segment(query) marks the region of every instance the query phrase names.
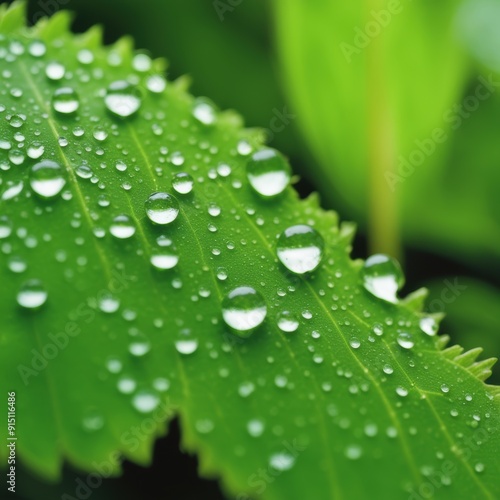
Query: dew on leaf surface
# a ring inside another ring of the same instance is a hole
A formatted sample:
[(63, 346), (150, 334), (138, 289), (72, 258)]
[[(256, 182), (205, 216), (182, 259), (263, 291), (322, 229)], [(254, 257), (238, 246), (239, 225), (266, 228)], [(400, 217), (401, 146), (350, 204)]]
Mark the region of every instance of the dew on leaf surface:
[(21, 287), (17, 295), (17, 301), (20, 306), (27, 309), (36, 309), (42, 306), (46, 301), (48, 297), (48, 293), (40, 280), (36, 279), (32, 279), (25, 282)]
[(397, 302), (397, 293), (404, 283), (404, 276), (401, 268), (396, 259), (382, 254), (375, 254), (367, 259), (362, 270), (362, 276), (364, 288), (373, 295), (379, 298), (393, 303)]
[(119, 117), (126, 118), (137, 112), (141, 106), (142, 102), (139, 92), (135, 86), (124, 80), (120, 80), (112, 83), (108, 87), (104, 101), (107, 108), (110, 112)]
[(146, 214), (153, 223), (160, 225), (164, 225), (172, 223), (177, 217), (179, 213), (179, 202), (171, 195), (164, 192), (157, 192), (149, 196), (145, 203)]
[(267, 306), (261, 294), (253, 288), (248, 286), (241, 286), (232, 290), (222, 301), (222, 316), (227, 325), (232, 328), (235, 332), (243, 334), (250, 332), (262, 324), (267, 314)]
[(272, 198), (282, 193), (289, 184), (291, 177), (291, 171), (289, 163), (282, 154), (275, 150), (270, 148), (266, 148), (253, 154), (247, 165), (247, 176), (251, 186), (258, 194), (265, 198)]
[(321, 235), (314, 229), (307, 225), (296, 225), (288, 228), (279, 236), (277, 244), (277, 255), (282, 264), (290, 271), (296, 274), (303, 274), (314, 271), (320, 265), (324, 252), (324, 241)]
[(66, 183), (63, 173), (63, 169), (57, 162), (50, 160), (42, 160), (42, 161), (32, 166), (30, 173), (30, 183), (31, 187), (36, 194), (43, 198), (51, 198), (60, 193)]

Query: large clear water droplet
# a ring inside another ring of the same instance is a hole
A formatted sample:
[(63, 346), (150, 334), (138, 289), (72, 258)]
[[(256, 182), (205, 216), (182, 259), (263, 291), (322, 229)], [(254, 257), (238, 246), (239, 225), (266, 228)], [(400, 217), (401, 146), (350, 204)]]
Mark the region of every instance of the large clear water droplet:
[(73, 88), (69, 87), (63, 87), (55, 91), (52, 100), (52, 105), (55, 111), (64, 114), (70, 114), (75, 112), (79, 107), (80, 103), (79, 98), (76, 92)]
[(253, 154), (247, 165), (247, 176), (250, 183), (254, 190), (262, 196), (267, 198), (276, 196), (283, 192), (289, 184), (291, 176), (291, 170), (287, 161), (283, 155), (274, 149), (266, 148)]
[(311, 227), (307, 225), (296, 225), (287, 229), (280, 235), (277, 245), (277, 256), (284, 266), (293, 273), (302, 274), (315, 270), (319, 265), (322, 259), (324, 251), (324, 241), (321, 235)]
[(383, 254), (377, 254), (368, 258), (365, 263), (362, 273), (364, 288), (374, 296), (393, 303), (397, 302), (397, 293), (404, 283), (404, 277), (402, 269), (396, 259)]
[(51, 160), (44, 160), (32, 166), (30, 174), (30, 183), (31, 187), (35, 193), (44, 198), (51, 198), (59, 194), (66, 182), (63, 176), (63, 170), (59, 164)]
[(123, 80), (112, 82), (109, 86), (104, 100), (107, 109), (115, 115), (123, 118), (131, 116), (140, 108), (142, 101), (140, 94), (136, 87), (128, 82)]
[(224, 299), (222, 303), (222, 312), (223, 318), (227, 325), (238, 333), (243, 334), (248, 333), (262, 324), (267, 314), (267, 307), (261, 294), (253, 288), (248, 286), (241, 286), (231, 291)]
[(110, 227), (110, 233), (115, 237), (119, 239), (126, 239), (131, 237), (136, 233), (136, 228), (132, 222), (131, 218), (125, 214), (121, 214), (114, 218)]
[(36, 309), (42, 306), (46, 302), (48, 295), (46, 290), (41, 281), (36, 279), (32, 279), (24, 283), (20, 289), (17, 295), (17, 301), (19, 305), (27, 309)]
[(156, 224), (163, 225), (172, 223), (177, 217), (179, 213), (179, 205), (176, 199), (172, 195), (162, 192), (153, 193), (146, 201), (145, 204), (146, 212), (149, 219)]

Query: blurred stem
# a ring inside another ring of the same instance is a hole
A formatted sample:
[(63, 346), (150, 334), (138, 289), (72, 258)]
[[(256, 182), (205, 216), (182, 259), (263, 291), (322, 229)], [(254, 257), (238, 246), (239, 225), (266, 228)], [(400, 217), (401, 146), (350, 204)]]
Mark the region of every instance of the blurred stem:
[[(370, 253), (384, 252), (401, 260), (402, 256), (396, 192), (390, 186), (386, 177), (388, 172), (396, 174), (396, 166), (397, 148), (395, 138), (394, 122), (387, 84), (384, 78), (385, 67), (384, 60), (384, 30), (388, 28), (383, 28), (381, 33), (372, 39), (367, 49), (367, 93), (368, 103), (369, 193), (368, 236)], [(373, 10), (378, 11), (386, 7), (384, 0), (366, 0), (368, 17)]]

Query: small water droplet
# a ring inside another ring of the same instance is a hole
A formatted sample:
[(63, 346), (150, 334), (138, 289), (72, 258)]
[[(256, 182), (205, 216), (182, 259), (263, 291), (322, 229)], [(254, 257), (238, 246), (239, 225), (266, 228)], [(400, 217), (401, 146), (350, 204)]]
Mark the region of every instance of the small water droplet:
[(277, 256), (284, 266), (293, 273), (302, 274), (314, 271), (319, 265), (323, 257), (324, 243), (322, 236), (311, 227), (307, 225), (298, 225), (287, 228), (280, 236), (277, 245)]
[(115, 217), (113, 220), (109, 230), (112, 235), (116, 238), (121, 239), (126, 239), (131, 237), (136, 233), (136, 228), (132, 222), (131, 218), (128, 216), (123, 214)]
[(434, 318), (430, 317), (425, 317), (420, 320), (419, 325), (421, 330), (425, 333), (430, 336), (435, 336), (438, 330), (438, 324), (436, 320)]
[(362, 448), (358, 445), (353, 444), (348, 446), (345, 450), (345, 455), (348, 459), (352, 460), (356, 460), (360, 458), (362, 456), (363, 452)]
[(296, 315), (289, 311), (282, 311), (278, 316), (277, 320), (277, 324), (280, 330), (287, 333), (291, 333), (296, 331), (299, 326), (299, 322)]
[(407, 332), (399, 332), (397, 339), (397, 342), (402, 348), (407, 349), (411, 349), (414, 347), (414, 343), (413, 338), (411, 334)]
[(362, 271), (363, 283), (365, 289), (373, 295), (389, 302), (397, 303), (397, 292), (404, 283), (404, 276), (401, 268), (399, 264), (394, 258), (381, 254), (377, 254), (368, 258), (365, 263)]
[(73, 88), (69, 87), (65, 87), (55, 90), (52, 100), (52, 105), (55, 111), (64, 114), (69, 114), (73, 113), (78, 110), (80, 103), (79, 98), (76, 92)]
[(295, 463), (295, 457), (287, 452), (282, 452), (274, 454), (270, 457), (269, 464), (274, 470), (282, 472), (292, 469)]
[(179, 213), (179, 205), (176, 199), (170, 194), (162, 192), (158, 192), (153, 194), (145, 201), (145, 207), (148, 218), (156, 224), (163, 225), (172, 223), (177, 217)]
[(175, 342), (175, 348), (180, 354), (187, 355), (193, 354), (198, 348), (198, 339), (194, 338), (192, 333), (190, 329), (182, 329), (179, 333), (176, 341)]
[(100, 310), (103, 312), (110, 314), (115, 312), (119, 309), (120, 303), (119, 299), (117, 298), (109, 292), (106, 292), (100, 297), (98, 305)]
[(65, 67), (61, 64), (57, 62), (50, 62), (46, 67), (46, 76), (51, 80), (55, 81), (60, 80), (64, 77), (65, 73)]
[(282, 154), (272, 148), (267, 148), (253, 154), (247, 165), (247, 176), (250, 183), (254, 190), (262, 196), (267, 198), (274, 197), (282, 193), (289, 184), (291, 176), (291, 170), (287, 161)]
[(192, 113), (194, 117), (201, 123), (205, 125), (213, 125), (215, 122), (217, 117), (215, 107), (213, 103), (209, 100), (205, 98), (199, 98), (194, 101)]
[(48, 293), (40, 280), (32, 279), (25, 282), (21, 287), (17, 295), (17, 301), (20, 306), (29, 309), (36, 309), (42, 306), (46, 301), (48, 297)]
[(160, 93), (164, 91), (166, 87), (167, 83), (165, 79), (160, 75), (152, 75), (147, 79), (146, 84), (146, 86), (148, 90), (154, 93)]
[(96, 410), (89, 410), (82, 420), (82, 424), (84, 429), (88, 432), (95, 432), (103, 428), (104, 424), (104, 418), (101, 413)]
[(51, 198), (60, 193), (66, 182), (63, 176), (63, 170), (59, 164), (51, 160), (44, 160), (32, 166), (30, 173), (30, 183), (31, 187), (35, 193), (44, 198)]
[(227, 325), (236, 332), (243, 335), (250, 332), (262, 324), (267, 314), (267, 307), (261, 294), (253, 288), (248, 286), (242, 286), (233, 290), (226, 296), (222, 302), (222, 312), (223, 318)]
[(172, 182), (172, 186), (175, 191), (180, 194), (188, 194), (192, 191), (194, 184), (193, 177), (192, 179), (191, 175), (185, 172), (181, 172), (174, 175)]
[(107, 109), (115, 115), (124, 118), (129, 117), (139, 110), (142, 102), (139, 92), (135, 86), (124, 80), (120, 80), (112, 83), (109, 86), (104, 100)]
[(402, 397), (406, 397), (408, 394), (408, 390), (405, 388), (401, 386), (398, 386), (396, 389), (396, 393), (400, 396)]
[(0, 217), (0, 239), (4, 239), (9, 237), (11, 235), (12, 231), (12, 224), (11, 220), (7, 216), (3, 215), (1, 216)]
[(247, 430), (250, 436), (254, 437), (258, 437), (262, 435), (264, 431), (264, 424), (261, 420), (257, 419), (253, 419), (247, 422)]
[(141, 413), (149, 413), (156, 409), (160, 402), (158, 395), (150, 391), (146, 390), (141, 390), (134, 395), (132, 399), (132, 404), (135, 409)]
[(118, 380), (117, 385), (117, 387), (119, 391), (123, 394), (130, 394), (134, 392), (136, 388), (137, 384), (135, 380), (129, 376), (123, 376)]

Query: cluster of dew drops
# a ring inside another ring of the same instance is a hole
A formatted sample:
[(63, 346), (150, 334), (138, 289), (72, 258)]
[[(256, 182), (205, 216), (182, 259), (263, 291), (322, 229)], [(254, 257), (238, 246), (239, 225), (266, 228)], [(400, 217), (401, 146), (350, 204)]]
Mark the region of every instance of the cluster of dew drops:
[[(29, 172), (29, 184), (34, 194), (46, 200), (57, 198), (66, 184), (65, 170), (56, 160), (43, 159), (45, 148), (41, 142), (35, 141), (28, 145), (25, 152), (20, 148), (25, 139), (22, 131), (27, 117), (22, 114), (10, 114), (5, 117), (14, 131), (18, 147), (14, 149), (9, 141), (0, 138), (0, 149), (6, 151), (11, 165), (23, 164), (26, 155), (35, 161)], [(320, 266), (325, 254), (324, 239), (316, 229), (305, 223), (286, 228), (276, 239), (276, 257), (286, 270), (305, 279)], [(287, 161), (278, 151), (266, 147), (254, 152), (248, 142), (242, 140), (237, 146), (238, 153), (247, 158), (246, 174), (250, 187), (263, 199), (271, 200), (282, 195), (291, 182), (291, 170)], [(268, 310), (263, 295), (251, 286), (242, 285), (231, 290), (221, 302), (221, 316), (234, 335), (247, 338), (265, 322)], [(195, 188), (195, 181), (188, 172), (175, 173), (171, 181), (172, 192), (153, 192), (144, 202), (144, 211), (150, 223), (156, 226), (169, 226), (180, 219), (182, 198), (190, 196)], [(395, 303), (404, 279), (400, 266), (393, 258), (379, 254), (368, 258), (362, 270), (363, 287), (372, 295), (385, 301)], [(142, 98), (135, 85), (124, 79), (110, 84), (102, 96), (104, 108), (123, 121), (138, 112), (142, 104)], [(155, 391), (137, 390), (137, 383), (131, 376), (122, 375), (117, 384), (120, 392), (133, 395), (132, 404), (140, 413), (150, 413), (161, 403), (157, 393), (168, 390), (170, 383), (166, 378), (156, 378), (153, 383)], [(17, 295), (17, 304), (25, 309), (38, 310), (48, 300), (48, 292), (40, 280), (32, 279), (24, 282)], [(170, 238), (161, 235), (157, 240), (158, 247), (150, 257), (151, 266), (159, 270), (171, 270), (179, 264), (179, 257)], [(54, 91), (51, 103), (54, 112), (63, 115), (74, 115), (80, 108), (80, 97), (71, 86), (64, 85)], [(132, 218), (122, 213), (112, 220), (108, 232), (116, 239), (125, 240), (133, 237), (136, 231)], [(216, 110), (208, 100), (198, 99), (193, 102), (192, 115), (203, 126), (212, 126), (217, 118)], [(283, 333), (290, 334), (299, 329), (299, 320), (295, 314), (286, 310), (277, 314), (277, 326)], [(183, 330), (174, 344), (181, 355), (189, 355), (197, 351), (198, 343), (188, 330)], [(128, 347), (133, 356), (142, 356), (150, 350), (149, 341), (139, 332), (132, 332), (133, 340)], [(61, 82), (67, 73), (64, 65), (53, 60), (45, 66), (46, 77), (53, 82)], [(278, 453), (271, 456), (269, 465), (278, 470), (289, 470), (296, 460), (288, 453)], [(150, 93), (162, 93), (168, 84), (162, 75), (153, 74), (147, 78), (145, 86)], [(99, 412), (91, 411), (83, 418), (83, 425), (89, 431), (98, 430), (105, 424)], [(148, 72), (152, 66), (152, 60), (146, 54), (137, 54), (132, 62), (136, 72)], [(13, 42), (8, 50), (0, 48), (0, 59), (22, 55), (26, 49), (20, 42)], [(425, 316), (420, 322), (420, 328), (426, 335), (436, 335), (438, 326), (434, 318)], [(13, 231), (13, 224), (7, 216), (0, 215), (0, 239), (7, 239)], [(412, 335), (405, 331), (398, 331), (397, 342), (402, 349), (411, 349), (415, 346)], [(259, 437), (264, 431), (263, 420), (251, 419), (246, 427), (250, 436)], [(46, 54), (46, 46), (41, 41), (34, 41), (27, 48), (30, 55), (38, 59)], [(23, 183), (6, 186), (1, 197), (6, 200), (16, 197), (23, 189)], [(104, 297), (99, 305), (103, 312), (115, 312), (119, 303), (112, 297)], [(77, 57), (81, 65), (91, 65), (95, 59), (91, 50), (81, 49)], [(9, 262), (10, 269), (17, 273), (25, 272), (27, 265), (22, 259), (13, 257)], [(93, 178), (94, 174), (89, 165), (80, 165), (75, 170), (76, 175), (83, 179)], [(362, 456), (362, 448), (353, 444), (345, 450), (346, 457), (353, 460)], [(215, 424), (209, 420), (200, 420), (195, 424), (200, 433), (209, 433)], [(110, 372), (120, 374), (122, 362), (114, 358), (107, 361), (107, 367)], [(255, 388), (254, 384), (247, 382), (240, 384), (238, 391), (242, 397), (247, 397)], [(92, 135), (99, 141), (106, 140), (108, 133), (102, 128), (97, 126)], [(216, 172), (223, 177), (231, 176), (231, 166), (221, 163)], [(209, 206), (209, 214), (215, 218), (222, 211), (216, 204)], [(275, 382), (278, 387), (284, 387), (288, 384), (285, 376), (277, 376)], [(409, 390), (398, 385), (396, 392), (399, 397), (406, 397)], [(372, 423), (365, 430), (369, 437), (377, 433), (376, 426)], [(383, 335), (383, 326), (377, 323), (372, 330), (375, 335)], [(12, 97), (22, 97), (22, 89), (10, 88)], [(351, 349), (358, 349), (361, 344), (357, 339), (350, 339)], [(216, 276), (221, 280), (228, 278), (226, 272), (221, 269)], [(383, 370), (389, 376), (394, 369), (386, 364)], [(182, 165), (183, 159), (180, 153), (173, 164)], [(121, 171), (128, 167), (119, 161), (115, 167)], [(323, 384), (323, 391), (331, 391), (331, 384)], [(311, 317), (310, 312), (304, 311), (303, 318)], [(0, 104), (0, 114), (7, 110)], [(64, 139), (60, 139), (59, 146), (65, 146)], [(0, 164), (4, 171), (10, 165)], [(442, 391), (447, 393), (447, 387), (443, 386)], [(388, 435), (397, 431), (391, 428)]]

